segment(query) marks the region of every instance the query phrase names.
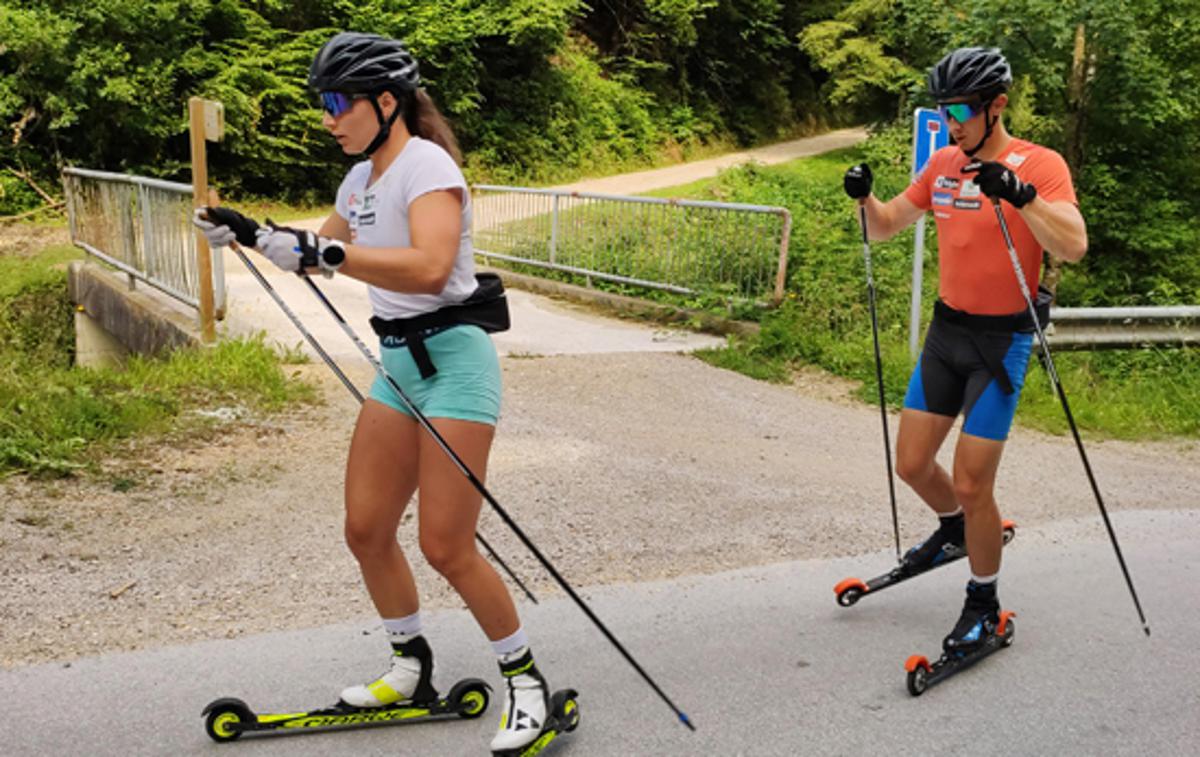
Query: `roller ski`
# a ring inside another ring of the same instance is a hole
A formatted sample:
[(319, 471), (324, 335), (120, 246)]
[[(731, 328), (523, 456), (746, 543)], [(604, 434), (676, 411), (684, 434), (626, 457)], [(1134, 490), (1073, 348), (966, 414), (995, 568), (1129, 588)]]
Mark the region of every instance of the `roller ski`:
[[(966, 556), (962, 517), (958, 516), (957, 523), (943, 524), (927, 539), (909, 550), (894, 569), (865, 582), (857, 578), (846, 578), (834, 587), (838, 605), (848, 607), (857, 603), (864, 595), (877, 592), (958, 560)], [(1005, 519), (1002, 523), (1004, 545), (1008, 544), (1015, 535), (1016, 523)]]
[(506, 684), (506, 702), (497, 733), (491, 744), (492, 757), (531, 757), (540, 753), (562, 734), (572, 731), (578, 726), (580, 716), (577, 701), (578, 693), (571, 689), (563, 689), (550, 694), (545, 679), (537, 669), (529, 649), (525, 648), (499, 665)]
[(912, 655), (905, 663), (908, 691), (914, 696), (919, 696), (929, 687), (966, 669), (995, 652), (1012, 644), (1015, 631), (1014, 612), (1000, 610), (995, 591), (995, 584), (979, 585), (972, 582), (968, 584), (967, 599), (962, 613), (954, 629), (943, 641), (943, 655), (931, 664), (923, 655)]
[(245, 733), (282, 733), (459, 718), (472, 719), (481, 716), (488, 707), (491, 688), (486, 682), (475, 678), (464, 679), (453, 686), (446, 697), (439, 696), (432, 684), (432, 653), (424, 637), (418, 636), (393, 644), (392, 668), (373, 683), (345, 688), (339, 701), (330, 707), (304, 712), (256, 714), (239, 698), (221, 698), (204, 707), (206, 733), (217, 742), (233, 741)]

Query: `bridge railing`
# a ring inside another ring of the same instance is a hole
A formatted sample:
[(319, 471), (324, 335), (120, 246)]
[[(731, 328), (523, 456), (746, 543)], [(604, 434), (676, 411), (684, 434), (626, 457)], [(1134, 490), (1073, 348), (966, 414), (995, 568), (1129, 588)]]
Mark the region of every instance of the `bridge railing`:
[[(191, 223), (193, 201), (191, 185), (123, 174), (69, 167), (63, 170), (63, 179), (72, 243), (128, 275), (131, 283), (142, 281), (192, 308), (199, 308), (200, 279), (195, 246), (195, 230)], [(226, 303), (223, 257), (219, 249), (211, 252), (216, 318), (223, 318)]]
[(714, 294), (741, 301), (775, 305), (783, 298), (791, 224), (790, 212), (780, 207), (614, 195), (494, 185), (473, 185), (473, 240), (479, 256), (570, 273), (578, 276), (685, 294)]

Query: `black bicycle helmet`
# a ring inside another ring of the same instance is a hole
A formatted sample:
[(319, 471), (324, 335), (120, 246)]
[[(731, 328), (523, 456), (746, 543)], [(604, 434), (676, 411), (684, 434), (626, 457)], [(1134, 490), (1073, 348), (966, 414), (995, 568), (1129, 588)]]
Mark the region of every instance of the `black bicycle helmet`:
[(937, 102), (976, 94), (985, 101), (1007, 90), (1012, 84), (1011, 67), (998, 48), (969, 47), (954, 50), (942, 58), (928, 73), (928, 91)]
[(353, 32), (342, 32), (333, 37), (320, 48), (312, 63), (308, 81), (310, 88), (317, 92), (340, 92), (348, 94), (371, 94), (387, 90), (411, 92), (417, 89), (420, 83), (417, 62), (400, 41), (373, 34)]
[[(400, 41), (373, 34), (350, 32), (343, 32), (336, 35), (322, 46), (311, 65), (308, 83), (311, 89), (317, 92), (335, 92), (367, 95), (376, 115), (380, 130), (363, 152), (370, 157), (388, 138), (392, 125), (405, 109), (411, 110), (414, 100), (411, 95), (418, 89), (420, 82), (417, 62)], [(384, 116), (378, 97), (385, 90), (397, 95), (398, 103), (389, 117)]]

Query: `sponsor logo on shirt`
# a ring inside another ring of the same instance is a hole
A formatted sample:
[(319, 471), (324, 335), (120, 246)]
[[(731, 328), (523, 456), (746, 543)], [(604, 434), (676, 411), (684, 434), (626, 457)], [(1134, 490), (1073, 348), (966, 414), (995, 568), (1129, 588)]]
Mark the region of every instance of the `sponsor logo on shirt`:
[(1027, 156), (1014, 153), (1010, 153), (1005, 159), (1005, 161), (1014, 167), (1018, 167), (1026, 161)]
[(947, 220), (952, 218), (951, 214), (940, 211), (935, 211), (934, 214), (936, 218), (943, 219)]
[(971, 180), (967, 178), (962, 184), (959, 196), (963, 198), (968, 198), (979, 197), (981, 193), (979, 186)]
[(366, 194), (363, 199), (363, 210), (365, 211), (370, 210), (374, 200), (375, 200), (375, 195), (371, 194)]
[(948, 189), (952, 190), (959, 187), (960, 181), (956, 178), (947, 177), (943, 175), (939, 175), (935, 181), (935, 187), (939, 189)]
[(359, 214), (358, 221), (358, 227), (374, 225), (376, 216), (375, 212)]
[(970, 200), (956, 199), (953, 204), (955, 208), (966, 210), (979, 210), (981, 207), (981, 200)]
[(358, 201), (357, 195), (354, 193), (349, 194), (348, 204), (351, 208), (356, 205)]
[(934, 192), (932, 195), (932, 203), (935, 205), (948, 206), (952, 204), (953, 198), (949, 192)]

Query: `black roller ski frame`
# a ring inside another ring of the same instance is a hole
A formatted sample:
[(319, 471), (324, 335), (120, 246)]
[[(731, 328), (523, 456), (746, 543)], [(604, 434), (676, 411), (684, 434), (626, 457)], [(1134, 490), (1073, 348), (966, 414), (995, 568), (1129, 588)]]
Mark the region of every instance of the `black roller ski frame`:
[[(956, 550), (940, 561), (919, 570), (910, 570), (898, 565), (888, 572), (864, 582), (857, 578), (847, 578), (837, 584), (834, 588), (838, 604), (846, 608), (855, 604), (865, 595), (872, 594), (958, 560), (966, 556), (965, 550)], [(1002, 523), (1003, 535), (1003, 544), (1007, 545), (1015, 536), (1016, 523), (1005, 519)]]
[(991, 654), (1012, 644), (1015, 632), (1014, 611), (1001, 611), (1000, 620), (995, 632), (987, 637), (978, 649), (964, 654), (943, 653), (932, 665), (924, 655), (911, 655), (905, 663), (908, 692), (914, 696), (919, 696), (928, 688), (970, 667)]
[(514, 749), (493, 751), (493, 757), (532, 757), (540, 753), (562, 734), (571, 732), (578, 726), (580, 718), (577, 700), (578, 694), (574, 689), (563, 689), (555, 692), (550, 696), (547, 720), (543, 729), (538, 738), (524, 747)]
[(381, 707), (357, 707), (340, 702), (331, 707), (304, 712), (256, 714), (241, 699), (222, 697), (204, 707), (205, 729), (210, 738), (219, 743), (234, 741), (246, 733), (286, 733), (408, 723), (456, 718), (471, 719), (481, 717), (490, 703), (490, 686), (481, 679), (469, 678), (456, 683), (446, 696), (424, 703), (405, 701)]

